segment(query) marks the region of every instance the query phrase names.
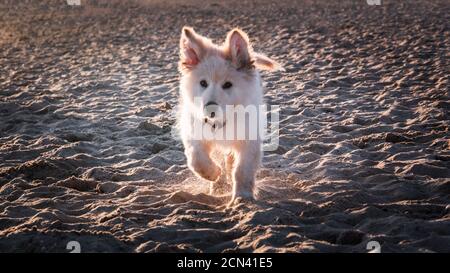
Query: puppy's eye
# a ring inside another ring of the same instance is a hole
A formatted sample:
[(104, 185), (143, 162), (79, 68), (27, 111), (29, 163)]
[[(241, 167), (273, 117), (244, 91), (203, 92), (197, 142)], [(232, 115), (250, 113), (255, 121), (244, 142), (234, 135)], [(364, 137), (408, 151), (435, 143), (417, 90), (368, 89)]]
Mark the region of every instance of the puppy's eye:
[(232, 83), (230, 82), (225, 82), (222, 87), (224, 89), (228, 89), (232, 87)]
[(201, 80), (200, 83), (200, 85), (204, 88), (208, 87), (208, 82), (207, 84), (206, 80)]

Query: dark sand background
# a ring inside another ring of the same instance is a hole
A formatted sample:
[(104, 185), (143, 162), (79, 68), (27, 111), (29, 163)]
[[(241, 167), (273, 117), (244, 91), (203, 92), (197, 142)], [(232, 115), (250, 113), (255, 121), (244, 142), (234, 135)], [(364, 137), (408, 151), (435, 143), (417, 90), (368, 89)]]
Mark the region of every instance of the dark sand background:
[[(231, 252), (367, 252), (366, 243), (372, 240), (380, 242), (383, 252), (450, 252), (449, 51), (450, 1), (383, 1), (381, 6), (370, 6), (364, 1), (244, 1), (122, 1), (83, 1), (80, 7), (68, 6), (65, 1), (0, 1), (0, 252), (66, 252), (67, 241), (80, 241), (82, 252), (165, 252), (180, 251)], [(198, 179), (187, 169), (181, 143), (170, 134), (178, 97), (178, 40), (182, 25), (191, 25), (200, 33), (222, 42), (227, 31), (237, 26), (249, 33), (255, 48), (284, 63), (286, 71), (263, 75), (266, 85), (265, 101), (281, 106), (280, 147), (275, 151), (266, 153), (258, 177), (258, 200), (251, 204), (243, 203), (227, 209), (228, 196), (209, 196), (207, 183)]]

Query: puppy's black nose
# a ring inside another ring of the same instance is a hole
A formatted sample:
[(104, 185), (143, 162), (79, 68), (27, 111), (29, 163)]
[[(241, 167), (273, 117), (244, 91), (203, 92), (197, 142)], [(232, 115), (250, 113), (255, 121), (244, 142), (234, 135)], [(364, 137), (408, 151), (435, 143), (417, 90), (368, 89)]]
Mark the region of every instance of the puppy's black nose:
[(212, 111), (219, 105), (216, 102), (210, 101), (205, 104), (205, 108), (209, 114), (210, 118), (214, 118), (216, 114), (215, 111)]

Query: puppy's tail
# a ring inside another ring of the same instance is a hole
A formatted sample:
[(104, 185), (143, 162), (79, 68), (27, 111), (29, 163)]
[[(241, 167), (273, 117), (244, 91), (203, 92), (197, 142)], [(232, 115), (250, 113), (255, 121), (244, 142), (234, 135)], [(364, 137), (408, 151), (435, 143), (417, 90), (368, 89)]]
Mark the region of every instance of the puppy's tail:
[(253, 53), (254, 63), (257, 68), (262, 70), (275, 71), (285, 71), (285, 70), (281, 64), (274, 60), (260, 53)]

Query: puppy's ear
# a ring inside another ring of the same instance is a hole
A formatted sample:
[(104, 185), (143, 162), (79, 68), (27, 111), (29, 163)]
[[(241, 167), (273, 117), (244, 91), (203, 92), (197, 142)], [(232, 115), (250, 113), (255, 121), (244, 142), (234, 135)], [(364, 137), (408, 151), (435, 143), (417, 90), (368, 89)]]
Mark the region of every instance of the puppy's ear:
[(254, 63), (257, 68), (263, 70), (274, 71), (278, 70), (281, 71), (285, 71), (281, 64), (264, 55), (260, 53), (253, 53)]
[(249, 40), (247, 34), (239, 29), (235, 28), (228, 33), (225, 43), (225, 54), (231, 61), (236, 68), (239, 69), (247, 68), (250, 69), (254, 67), (251, 53), (252, 51)]
[(195, 32), (193, 28), (188, 27), (184, 26), (182, 30), (180, 41), (180, 61), (179, 65), (180, 71), (184, 71), (193, 69), (202, 59), (206, 53), (206, 46), (204, 43), (204, 38), (199, 35)]

